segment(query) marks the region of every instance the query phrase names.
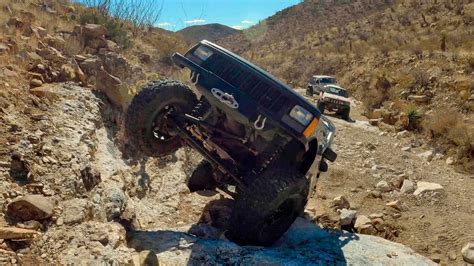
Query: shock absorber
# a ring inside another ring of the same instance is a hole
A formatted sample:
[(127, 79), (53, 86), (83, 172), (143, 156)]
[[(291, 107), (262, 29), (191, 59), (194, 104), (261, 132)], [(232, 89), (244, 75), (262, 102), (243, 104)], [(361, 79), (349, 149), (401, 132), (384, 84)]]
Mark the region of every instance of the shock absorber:
[(201, 98), (201, 99), (198, 103), (193, 109), (191, 113), (192, 116), (198, 118), (203, 119), (208, 113), (210, 109), (210, 105), (208, 101), (204, 98)]

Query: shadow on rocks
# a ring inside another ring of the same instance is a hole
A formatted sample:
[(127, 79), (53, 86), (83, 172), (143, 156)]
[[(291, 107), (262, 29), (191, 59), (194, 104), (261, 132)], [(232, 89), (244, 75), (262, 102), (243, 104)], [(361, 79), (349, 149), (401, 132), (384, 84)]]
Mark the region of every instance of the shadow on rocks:
[(347, 232), (326, 230), (311, 222), (302, 218), (298, 218), (287, 232), (272, 247), (239, 246), (225, 238), (224, 233), (228, 225), (233, 205), (232, 199), (222, 198), (208, 203), (204, 209), (199, 221), (184, 231), (162, 230), (156, 230), (146, 231), (133, 229), (127, 225), (127, 242), (129, 247), (134, 249), (142, 255), (143, 251), (147, 257), (151, 253), (158, 255), (159, 263), (170, 264), (185, 264), (192, 265), (215, 264), (254, 264), (275, 265), (300, 264), (347, 265), (346, 256), (342, 248), (351, 241), (358, 241), (358, 235)]

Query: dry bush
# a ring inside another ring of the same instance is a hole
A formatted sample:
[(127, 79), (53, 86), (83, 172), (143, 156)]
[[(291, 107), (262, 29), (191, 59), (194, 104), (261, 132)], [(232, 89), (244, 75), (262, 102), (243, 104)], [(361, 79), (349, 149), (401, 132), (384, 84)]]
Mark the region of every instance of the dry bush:
[(424, 119), (422, 123), (422, 126), (425, 131), (428, 132), (431, 137), (436, 138), (444, 138), (454, 144), (458, 146), (469, 147), (473, 139), (473, 132), (470, 132), (468, 124), (463, 120), (463, 116), (459, 113), (453, 108), (447, 107), (445, 106), (438, 109), (433, 113)]

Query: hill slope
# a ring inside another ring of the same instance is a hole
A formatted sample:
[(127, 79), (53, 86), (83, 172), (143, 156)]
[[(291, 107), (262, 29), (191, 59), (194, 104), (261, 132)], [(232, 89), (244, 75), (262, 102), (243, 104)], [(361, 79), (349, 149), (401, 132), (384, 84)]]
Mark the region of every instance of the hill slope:
[(452, 156), (456, 162), (463, 164), (468, 171), (474, 172), (474, 96), (474, 84), (472, 77), (474, 66), (474, 4), (469, 1), (373, 1), (369, 4), (359, 1), (337, 4), (341, 1), (313, 1), (309, 0), (280, 12), (254, 27), (220, 41), (220, 43), (262, 66), (291, 85), (304, 87), (310, 76), (316, 74), (327, 74), (336, 75), (341, 85), (346, 86), (353, 95), (364, 102), (367, 117), (383, 120), (381, 125), (388, 124), (395, 130), (412, 130), (420, 132), (433, 141), (430, 144), (441, 150), (447, 157)]
[(186, 40), (192, 43), (197, 42), (203, 40), (215, 41), (229, 36), (235, 34), (239, 32), (238, 30), (221, 24), (213, 23), (215, 24), (197, 25), (188, 27), (181, 30), (177, 32), (183, 36)]

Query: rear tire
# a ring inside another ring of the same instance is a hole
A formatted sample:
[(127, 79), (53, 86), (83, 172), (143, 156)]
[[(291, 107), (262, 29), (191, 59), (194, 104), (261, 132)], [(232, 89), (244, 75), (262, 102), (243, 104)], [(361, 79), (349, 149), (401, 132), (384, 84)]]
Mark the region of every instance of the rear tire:
[(226, 236), (231, 240), (240, 245), (251, 245), (268, 246), (272, 244), (282, 236), (288, 229), (299, 215), (303, 214), (309, 191), (309, 184), (305, 177), (297, 170), (292, 168), (279, 166), (281, 167), (273, 167), (263, 172), (262, 175), (255, 180), (239, 194), (234, 207), (230, 224)]
[(129, 142), (143, 154), (147, 156), (157, 157), (167, 155), (172, 153), (182, 146), (182, 142), (176, 131), (166, 119), (166, 115), (171, 109), (173, 112), (183, 114), (191, 112), (192, 108), (198, 103), (195, 95), (187, 86), (180, 82), (171, 80), (159, 80), (150, 83), (141, 90), (133, 99), (128, 109), (125, 124), (126, 134)]

